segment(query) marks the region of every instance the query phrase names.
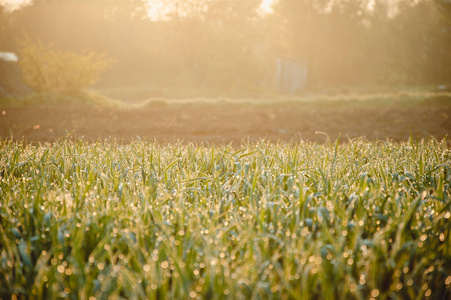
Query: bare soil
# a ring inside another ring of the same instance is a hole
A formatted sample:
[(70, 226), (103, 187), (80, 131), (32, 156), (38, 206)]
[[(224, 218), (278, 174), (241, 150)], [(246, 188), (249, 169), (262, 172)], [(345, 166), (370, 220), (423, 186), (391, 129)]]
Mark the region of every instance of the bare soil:
[(129, 108), (105, 107), (86, 105), (41, 105), (6, 107), (0, 108), (0, 138), (5, 139), (24, 140), (30, 142), (40, 142), (53, 141), (63, 138), (69, 134), (73, 137), (83, 137), (87, 140), (92, 140), (113, 138), (125, 142), (143, 138), (162, 142), (227, 143), (233, 142), (235, 146), (243, 141), (255, 141), (262, 138), (275, 142), (280, 141), (304, 140), (317, 142), (334, 141), (340, 134), (342, 142), (364, 136), (367, 140), (388, 139), (398, 141), (407, 140), (411, 136), (423, 138), (432, 136), (440, 140), (451, 133), (451, 105), (447, 103), (442, 105), (422, 103), (417, 105), (367, 105), (332, 102), (319, 104), (298, 102), (244, 103), (219, 101), (209, 103), (195, 102), (173, 103), (160, 102), (150, 103), (139, 108)]

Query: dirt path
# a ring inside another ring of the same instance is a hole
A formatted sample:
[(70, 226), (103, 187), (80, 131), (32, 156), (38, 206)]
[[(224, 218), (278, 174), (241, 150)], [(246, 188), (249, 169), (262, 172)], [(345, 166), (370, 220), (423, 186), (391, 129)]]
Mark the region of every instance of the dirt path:
[(326, 141), (326, 136), (316, 132), (326, 132), (333, 142), (340, 133), (343, 141), (363, 136), (369, 139), (381, 139), (406, 140), (412, 135), (416, 137), (424, 137), (433, 136), (440, 140), (451, 133), (451, 105), (386, 106), (344, 105), (308, 105), (294, 102), (265, 104), (237, 103), (193, 103), (179, 104), (152, 103), (143, 108), (125, 109), (76, 105), (59, 105), (10, 107), (0, 108), (0, 137), (31, 141), (52, 141), (71, 133), (75, 136), (83, 136), (89, 140), (112, 137), (127, 142), (139, 137), (153, 139), (162, 142), (173, 142), (179, 140), (191, 142), (228, 143), (232, 140), (236, 144), (244, 140), (254, 141), (265, 137), (271, 141), (299, 139), (321, 142)]

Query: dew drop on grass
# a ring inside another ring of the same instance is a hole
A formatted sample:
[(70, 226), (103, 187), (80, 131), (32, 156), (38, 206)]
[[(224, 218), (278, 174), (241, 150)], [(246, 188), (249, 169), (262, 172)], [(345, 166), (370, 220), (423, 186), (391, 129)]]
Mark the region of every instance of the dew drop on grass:
[(377, 289), (373, 289), (371, 292), (371, 296), (375, 298), (379, 296), (379, 290)]
[(63, 265), (59, 265), (57, 268), (57, 271), (60, 273), (64, 273), (65, 271), (65, 267)]
[(168, 268), (169, 266), (169, 262), (168, 261), (164, 261), (161, 263), (161, 267), (164, 269)]
[(315, 263), (315, 264), (320, 265), (322, 262), (322, 258), (318, 256), (317, 258), (316, 256)]

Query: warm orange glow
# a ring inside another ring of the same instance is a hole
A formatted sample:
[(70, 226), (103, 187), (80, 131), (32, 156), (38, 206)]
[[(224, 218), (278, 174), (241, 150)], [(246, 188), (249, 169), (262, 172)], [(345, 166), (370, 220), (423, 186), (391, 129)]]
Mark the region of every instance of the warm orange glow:
[(26, 3), (32, 4), (22, 9), (16, 9), (13, 14), (6, 14), (0, 27), (0, 45), (4, 45), (1, 51), (12, 52), (19, 51), (16, 41), (25, 32), (34, 41), (41, 40), (46, 45), (52, 44), (56, 50), (77, 53), (102, 52), (118, 61), (98, 82), (107, 87), (126, 87), (135, 86), (150, 87), (155, 95), (170, 93), (205, 95), (253, 95), (276, 93), (295, 95), (310, 92), (346, 91), (363, 86), (438, 85), (447, 87), (451, 73), (450, 36), (449, 13), (451, 6), (447, 1), (413, 0), (410, 5), (401, 5), (399, 0), (332, 0), (328, 1), (270, 0), (135, 0), (46, 1), (18, 0), (0, 0), (10, 10)]
[[(148, 4), (148, 9), (147, 9), (149, 17), (153, 20), (157, 20), (166, 19), (166, 15), (171, 12), (172, 6), (175, 5), (174, 3), (162, 0), (145, 0)], [(259, 15), (264, 15), (273, 13), (273, 4), (278, 0), (261, 0), (261, 4), (258, 10)]]
[(275, 0), (263, 0), (260, 6), (259, 11), (260, 13), (264, 14), (268, 14), (273, 13), (273, 9), (272, 7), (275, 2)]
[(7, 8), (6, 9), (11, 11), (20, 8), (20, 7), (31, 3), (33, 1), (31, 0), (0, 0), (0, 5), (2, 5)]

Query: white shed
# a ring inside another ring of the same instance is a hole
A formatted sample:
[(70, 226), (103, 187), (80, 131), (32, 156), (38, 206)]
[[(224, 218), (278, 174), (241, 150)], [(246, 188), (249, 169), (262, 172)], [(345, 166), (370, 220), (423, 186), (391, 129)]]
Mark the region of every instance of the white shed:
[(285, 57), (277, 57), (277, 67), (276, 82), (277, 90), (282, 93), (289, 94), (294, 94), (305, 90), (307, 78), (308, 70), (307, 64), (300, 60), (295, 58)]

